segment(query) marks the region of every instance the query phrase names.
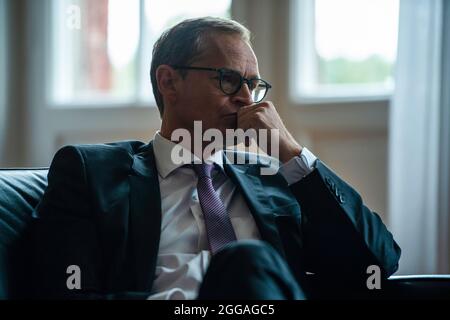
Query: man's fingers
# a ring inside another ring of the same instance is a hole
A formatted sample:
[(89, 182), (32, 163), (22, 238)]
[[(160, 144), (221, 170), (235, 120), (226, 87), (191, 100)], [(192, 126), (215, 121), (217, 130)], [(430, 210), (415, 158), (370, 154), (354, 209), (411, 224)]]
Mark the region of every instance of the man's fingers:
[(243, 118), (249, 116), (251, 116), (259, 112), (263, 112), (266, 110), (266, 106), (258, 105), (251, 105), (253, 106), (246, 107), (244, 108), (248, 108), (244, 110), (240, 109), (238, 112), (238, 118)]
[(237, 127), (242, 129), (245, 130), (249, 129), (254, 127), (254, 112), (248, 112), (244, 114), (238, 114), (237, 121)]
[(251, 104), (253, 105), (244, 106), (239, 109), (237, 113), (239, 118), (240, 115), (241, 116), (242, 116), (253, 110), (259, 106), (258, 104)]
[(238, 111), (238, 118), (240, 117), (244, 117), (248, 115), (250, 115), (254, 116), (255, 114), (259, 112), (264, 113), (270, 112), (271, 106), (273, 109), (273, 104), (270, 102), (262, 102), (260, 103), (243, 107), (239, 110)]
[(259, 106), (254, 108), (253, 108), (245, 113), (242, 114), (238, 114), (237, 121), (238, 119), (238, 127), (244, 129), (250, 128), (255, 126), (258, 121), (261, 121), (263, 117), (262, 116), (264, 112), (264, 107)]
[(251, 112), (255, 109), (261, 108), (265, 108), (269, 107), (271, 103), (269, 102), (263, 101), (265, 102), (262, 102), (246, 106), (241, 107), (238, 111), (238, 114), (245, 114), (249, 112)]

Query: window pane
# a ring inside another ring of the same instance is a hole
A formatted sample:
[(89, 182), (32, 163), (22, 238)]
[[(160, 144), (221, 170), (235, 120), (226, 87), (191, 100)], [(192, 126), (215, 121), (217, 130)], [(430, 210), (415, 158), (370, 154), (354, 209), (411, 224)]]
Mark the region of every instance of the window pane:
[[(149, 77), (149, 73), (152, 46), (163, 30), (186, 18), (209, 15), (214, 16), (230, 17), (231, 0), (169, 0), (165, 1), (147, 0), (52, 0), (53, 12), (52, 56), (50, 60), (52, 68), (52, 85), (51, 96), (56, 103), (80, 103), (146, 101), (151, 101), (153, 97)], [(140, 12), (142, 3), (146, 12)]]
[(397, 42), (398, 0), (315, 0), (315, 34), (317, 77), (316, 81), (320, 85), (363, 84), (374, 84), (388, 88), (393, 86), (393, 71), (395, 62)]
[(136, 61), (140, 30), (139, 11), (139, 0), (61, 0), (54, 1), (53, 52), (53, 98), (58, 102), (77, 102), (81, 101), (92, 102), (116, 99), (114, 100), (135, 99), (137, 84), (137, 68)]
[(204, 16), (214, 16), (229, 17), (230, 15), (231, 0), (167, 0), (163, 1), (159, 0), (146, 0), (146, 18), (148, 19), (150, 30), (157, 34), (161, 33), (165, 29), (185, 19)]

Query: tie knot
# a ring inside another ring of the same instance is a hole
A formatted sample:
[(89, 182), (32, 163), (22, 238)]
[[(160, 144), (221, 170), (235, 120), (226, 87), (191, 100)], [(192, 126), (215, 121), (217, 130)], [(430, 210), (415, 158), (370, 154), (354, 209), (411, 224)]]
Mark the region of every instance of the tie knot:
[(193, 168), (196, 173), (200, 179), (201, 178), (206, 177), (211, 178), (211, 174), (213, 166), (213, 164), (202, 163), (200, 164), (193, 164)]

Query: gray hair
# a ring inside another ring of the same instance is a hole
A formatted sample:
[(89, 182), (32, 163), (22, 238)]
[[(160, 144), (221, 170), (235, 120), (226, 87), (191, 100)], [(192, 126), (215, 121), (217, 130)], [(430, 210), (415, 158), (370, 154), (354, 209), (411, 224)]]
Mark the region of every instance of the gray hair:
[[(150, 72), (150, 77), (157, 106), (162, 117), (164, 110), (164, 105), (161, 93), (159, 91), (156, 76), (156, 71), (159, 66), (163, 64), (172, 65), (189, 65), (197, 57), (202, 53), (203, 45), (202, 47), (204, 37), (212, 32), (231, 34), (235, 34), (239, 36), (246, 42), (250, 44), (251, 33), (245, 26), (233, 20), (214, 17), (203, 17), (201, 18), (187, 19), (165, 31), (156, 42), (153, 48), (153, 54)], [(185, 72), (180, 70), (181, 75), (185, 77)]]

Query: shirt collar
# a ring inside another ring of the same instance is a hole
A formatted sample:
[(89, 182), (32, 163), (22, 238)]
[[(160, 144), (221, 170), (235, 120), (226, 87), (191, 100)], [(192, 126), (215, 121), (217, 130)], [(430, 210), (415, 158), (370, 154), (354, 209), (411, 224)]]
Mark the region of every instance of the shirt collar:
[[(154, 136), (153, 142), (153, 146), (156, 164), (157, 170), (160, 176), (164, 179), (172, 172), (185, 164), (175, 163), (172, 161), (171, 154), (172, 150), (177, 144), (167, 139), (160, 134), (160, 131), (157, 131)], [(223, 152), (224, 151), (220, 150), (207, 159), (213, 163), (217, 164), (223, 172)], [(199, 160), (197, 156), (193, 155), (187, 148), (182, 147), (183, 151), (190, 155), (190, 158), (194, 158), (195, 160)]]

